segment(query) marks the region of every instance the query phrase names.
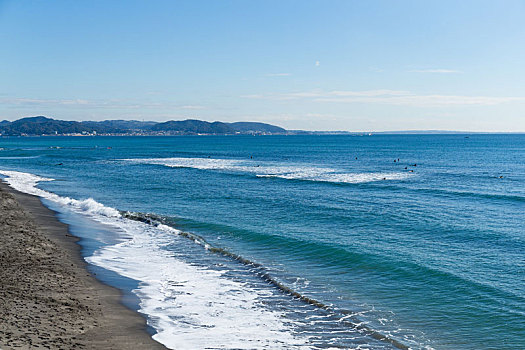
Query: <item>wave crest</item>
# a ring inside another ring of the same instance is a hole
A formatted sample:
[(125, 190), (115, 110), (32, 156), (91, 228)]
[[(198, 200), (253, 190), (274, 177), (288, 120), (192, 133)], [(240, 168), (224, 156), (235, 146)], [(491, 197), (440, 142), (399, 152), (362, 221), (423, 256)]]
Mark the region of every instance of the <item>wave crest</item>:
[(351, 184), (372, 182), (386, 180), (406, 180), (415, 173), (405, 172), (350, 172), (338, 169), (267, 161), (259, 162), (252, 160), (224, 159), (200, 158), (141, 158), (139, 159), (121, 159), (124, 161), (136, 164), (145, 164), (160, 165), (173, 168), (188, 168), (254, 175), (260, 178), (277, 178), (289, 180), (297, 180), (336, 183), (346, 183)]
[(32, 174), (14, 171), (0, 171), (0, 174), (7, 177), (5, 180), (11, 187), (18, 191), (44, 198), (60, 204), (78, 212), (93, 215), (101, 215), (107, 217), (119, 217), (121, 216), (119, 211), (113, 208), (105, 206), (92, 198), (89, 198), (81, 200), (73, 199), (69, 197), (63, 197), (36, 187), (39, 182), (54, 181), (54, 179), (42, 177)]

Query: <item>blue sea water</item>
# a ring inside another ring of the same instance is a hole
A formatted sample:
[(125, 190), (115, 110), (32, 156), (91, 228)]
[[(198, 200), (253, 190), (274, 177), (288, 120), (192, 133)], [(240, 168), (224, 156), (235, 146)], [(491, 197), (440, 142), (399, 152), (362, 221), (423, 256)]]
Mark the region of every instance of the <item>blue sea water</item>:
[(0, 138), (0, 174), (15, 188), (37, 195), (82, 230), (85, 259), (101, 271), (121, 275), (123, 279), (107, 278), (137, 298), (137, 308), (146, 315), (157, 340), (172, 348), (252, 348), (467, 349), (524, 349), (525, 339), (525, 135), (476, 135), (472, 135), (268, 136), (107, 137)]

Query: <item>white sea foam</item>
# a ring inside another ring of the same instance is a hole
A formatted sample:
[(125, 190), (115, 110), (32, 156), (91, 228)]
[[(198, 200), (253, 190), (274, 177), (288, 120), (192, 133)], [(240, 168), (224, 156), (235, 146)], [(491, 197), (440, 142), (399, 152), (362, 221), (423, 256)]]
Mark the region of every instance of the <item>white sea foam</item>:
[(211, 170), (238, 173), (248, 173), (263, 178), (279, 178), (291, 180), (300, 180), (339, 183), (362, 183), (386, 180), (403, 180), (413, 176), (413, 173), (405, 172), (348, 172), (332, 168), (293, 164), (273, 162), (267, 161), (259, 162), (252, 160), (220, 159), (202, 158), (143, 158), (139, 159), (122, 159), (132, 163), (162, 165), (167, 167), (180, 168), (191, 168), (205, 170)]
[[(0, 157), (0, 159), (31, 159), (40, 158), (40, 156), (3, 156), (5, 157)], [(2, 150), (4, 150), (0, 148), (0, 152)]]
[(5, 180), (9, 185), (18, 191), (34, 195), (56, 202), (69, 208), (77, 212), (94, 215), (99, 215), (107, 217), (120, 217), (120, 213), (116, 209), (102, 205), (91, 198), (80, 200), (59, 196), (53, 193), (37, 188), (36, 186), (38, 182), (52, 181), (55, 179), (40, 177), (32, 174), (13, 171), (0, 171), (0, 174), (8, 177)]
[(85, 258), (88, 262), (116, 272), (139, 282), (138, 288), (133, 291), (140, 298), (140, 311), (148, 315), (148, 323), (156, 329), (155, 339), (170, 348), (183, 349), (225, 348), (246, 349), (276, 349), (309, 348), (308, 339), (293, 333), (293, 326), (291, 320), (286, 320), (284, 313), (269, 309), (261, 303), (261, 299), (271, 292), (252, 288), (243, 283), (226, 278), (225, 272), (185, 263), (164, 247), (182, 237), (175, 235), (179, 231), (164, 225), (153, 226), (130, 220), (121, 216), (117, 210), (103, 205), (92, 199), (78, 200), (60, 196), (36, 187), (39, 182), (53, 180), (30, 174), (12, 171), (0, 171), (10, 185), (17, 190), (42, 197), (60, 204), (70, 209), (123, 231), (129, 239), (117, 244), (103, 247), (92, 256)]
[(182, 349), (220, 348), (250, 349), (265, 348), (292, 348), (305, 344), (305, 340), (301, 340), (292, 335), (289, 328), (283, 322), (281, 313), (269, 310), (260, 304), (260, 298), (266, 292), (252, 289), (240, 282), (230, 280), (224, 277), (224, 271), (218, 271), (188, 264), (176, 258), (168, 251), (160, 247), (174, 241), (171, 237), (152, 228), (145, 228), (141, 231), (134, 229), (125, 231), (134, 233), (131, 240), (103, 249), (87, 260), (92, 263), (108, 268), (122, 275), (140, 281), (140, 286), (136, 293), (141, 298), (141, 311), (151, 316), (150, 324), (159, 331), (153, 338), (173, 348)]

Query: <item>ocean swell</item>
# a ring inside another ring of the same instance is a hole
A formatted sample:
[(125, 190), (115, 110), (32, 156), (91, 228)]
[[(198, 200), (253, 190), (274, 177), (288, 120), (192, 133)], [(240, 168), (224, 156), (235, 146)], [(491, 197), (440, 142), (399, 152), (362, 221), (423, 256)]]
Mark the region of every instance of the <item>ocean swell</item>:
[(39, 182), (54, 180), (31, 174), (13, 171), (0, 171), (7, 183), (17, 190), (50, 200), (68, 209), (115, 228), (125, 236), (119, 243), (105, 246), (85, 258), (87, 262), (115, 272), (121, 275), (138, 281), (138, 288), (132, 291), (140, 298), (139, 311), (147, 315), (147, 322), (158, 332), (152, 337), (169, 348), (186, 349), (204, 348), (271, 349), (318, 348), (320, 344), (314, 338), (296, 330), (305, 325), (304, 320), (299, 321), (288, 317), (286, 311), (265, 306), (266, 301), (274, 292), (270, 289), (256, 288), (246, 283), (226, 277), (227, 268), (215, 269), (195, 265), (182, 260), (166, 247), (174, 244), (183, 245), (188, 239), (202, 246), (208, 251), (231, 259), (245, 265), (266, 284), (296, 300), (323, 311), (336, 327), (344, 326), (342, 332), (359, 334), (378, 342), (377, 349), (392, 346), (399, 349), (410, 348), (392, 337), (374, 330), (356, 316), (354, 311), (335, 308), (320, 301), (299, 293), (271, 276), (264, 266), (220, 247), (213, 247), (200, 236), (178, 230), (153, 214), (122, 212), (102, 204), (91, 198), (80, 200), (60, 196), (36, 187)]

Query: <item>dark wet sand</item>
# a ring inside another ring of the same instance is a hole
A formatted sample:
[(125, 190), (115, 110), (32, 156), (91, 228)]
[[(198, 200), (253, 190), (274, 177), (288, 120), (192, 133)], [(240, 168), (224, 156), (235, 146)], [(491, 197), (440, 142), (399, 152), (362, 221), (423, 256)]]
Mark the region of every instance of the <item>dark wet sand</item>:
[(58, 221), (54, 212), (43, 206), (38, 198), (15, 191), (0, 181), (0, 349), (166, 349), (163, 345), (154, 341), (147, 332), (144, 318), (139, 314), (127, 308), (120, 303), (121, 295), (119, 291), (96, 280), (86, 269), (86, 264), (81, 256), (77, 238), (69, 234), (68, 226)]

